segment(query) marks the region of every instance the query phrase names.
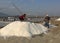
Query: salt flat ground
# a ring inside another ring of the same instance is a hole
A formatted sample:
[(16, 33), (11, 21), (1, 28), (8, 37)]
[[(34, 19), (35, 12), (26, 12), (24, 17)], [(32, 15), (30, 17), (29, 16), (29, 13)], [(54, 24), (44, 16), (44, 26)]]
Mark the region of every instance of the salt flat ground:
[(51, 23), (58, 26), (59, 27), (49, 29), (48, 33), (46, 34), (41, 35), (37, 36), (35, 36), (35, 37), (31, 39), (24, 38), (20, 37), (22, 38), (18, 37), (13, 37), (15, 36), (11, 37), (10, 37), (6, 39), (2, 39), (4, 38), (0, 37), (0, 43), (60, 43), (60, 22), (58, 22), (52, 21)]

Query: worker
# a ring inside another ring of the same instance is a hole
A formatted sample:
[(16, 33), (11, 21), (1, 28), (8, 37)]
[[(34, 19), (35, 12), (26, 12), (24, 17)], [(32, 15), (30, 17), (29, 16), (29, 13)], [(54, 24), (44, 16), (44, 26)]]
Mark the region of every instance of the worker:
[(44, 19), (45, 24), (43, 25), (49, 28), (49, 24), (50, 18), (48, 15), (48, 13)]
[(26, 14), (22, 14), (24, 15), (19, 16), (19, 18), (22, 22), (23, 21), (26, 19)]

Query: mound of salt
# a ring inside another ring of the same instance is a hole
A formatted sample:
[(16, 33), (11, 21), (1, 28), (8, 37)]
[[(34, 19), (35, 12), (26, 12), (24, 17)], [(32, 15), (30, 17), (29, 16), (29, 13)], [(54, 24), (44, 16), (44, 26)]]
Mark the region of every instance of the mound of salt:
[(21, 37), (19, 36), (24, 37), (32, 37), (30, 36), (43, 33), (48, 30), (47, 29), (47, 28), (40, 24), (28, 22), (24, 22), (16, 21), (14, 22), (13, 22), (4, 27), (0, 30), (0, 36), (5, 36), (3, 37), (7, 36), (6, 37), (12, 36), (16, 36)]
[(59, 18), (54, 21), (60, 21), (60, 18)]

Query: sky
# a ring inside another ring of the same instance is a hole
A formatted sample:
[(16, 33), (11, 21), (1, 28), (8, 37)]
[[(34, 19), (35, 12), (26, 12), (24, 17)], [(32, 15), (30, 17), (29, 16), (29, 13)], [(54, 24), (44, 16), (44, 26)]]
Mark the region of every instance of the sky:
[[(29, 15), (45, 15), (45, 14), (53, 15), (53, 16), (58, 15), (59, 16), (60, 15), (60, 0), (0, 0), (0, 12), (3, 12), (3, 13), (9, 14), (9, 15), (18, 15), (23, 13), (25, 13)], [(14, 3), (15, 5), (14, 7), (12, 3)], [(16, 8), (16, 7), (18, 7)], [(17, 8), (19, 8), (17, 9)], [(16, 7), (15, 6), (16, 6)], [(18, 10), (19, 9), (19, 10)]]

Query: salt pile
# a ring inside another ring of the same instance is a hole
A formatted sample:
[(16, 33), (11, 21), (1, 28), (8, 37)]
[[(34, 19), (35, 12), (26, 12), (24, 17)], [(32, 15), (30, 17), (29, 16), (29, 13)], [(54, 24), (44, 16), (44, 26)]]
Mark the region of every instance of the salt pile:
[(60, 18), (59, 18), (54, 21), (60, 21)]
[[(53, 24), (49, 23), (49, 28), (53, 28), (58, 27)], [(44, 22), (41, 24), (44, 25), (46, 23)]]
[(55, 28), (58, 27), (54, 25), (50, 23), (49, 23), (49, 28)]
[(30, 36), (43, 33), (48, 30), (47, 29), (47, 28), (40, 24), (28, 22), (24, 22), (17, 21), (13, 22), (4, 27), (0, 30), (0, 36), (8, 37), (12, 36), (16, 36), (21, 37), (19, 36), (24, 37), (32, 37)]

